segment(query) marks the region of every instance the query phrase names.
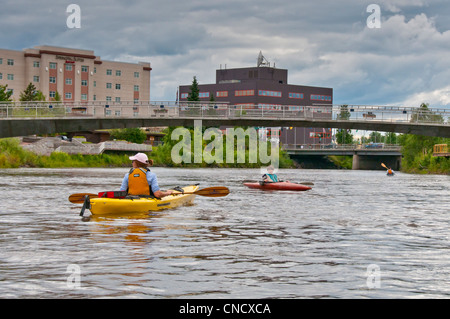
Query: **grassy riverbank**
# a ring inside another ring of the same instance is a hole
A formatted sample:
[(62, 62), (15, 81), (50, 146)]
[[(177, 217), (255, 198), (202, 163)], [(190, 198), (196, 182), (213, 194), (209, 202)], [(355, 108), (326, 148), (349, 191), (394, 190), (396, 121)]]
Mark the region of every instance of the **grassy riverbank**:
[(29, 151), (23, 149), (19, 144), (19, 139), (15, 138), (6, 138), (4, 139), (0, 139), (0, 168), (36, 167), (41, 168), (83, 167), (113, 167), (130, 166), (130, 161), (127, 155), (112, 154), (90, 155), (71, 155), (60, 152), (55, 152), (48, 156), (43, 156), (37, 155)]
[[(0, 140), (0, 168), (36, 167), (41, 168), (86, 167), (130, 167), (129, 154), (72, 155), (59, 152), (55, 152), (48, 156), (41, 156), (25, 150), (21, 147), (17, 138), (5, 138)], [(450, 158), (438, 157), (433, 157), (433, 145), (445, 143), (450, 144), (450, 139), (434, 138), (420, 136), (406, 135), (401, 138), (401, 143), (403, 147), (402, 172), (421, 174), (443, 174), (450, 175)], [(245, 153), (245, 163), (217, 163), (207, 164), (208, 163), (177, 164), (172, 162), (171, 155), (172, 144), (168, 143), (163, 146), (154, 148), (154, 150), (150, 156), (154, 161), (154, 166), (167, 167), (207, 167), (246, 168), (253, 167), (257, 168), (263, 166), (260, 162), (249, 164), (249, 156), (248, 149)], [(334, 156), (329, 158), (339, 167), (346, 169), (351, 169), (352, 164), (351, 157)], [(294, 163), (285, 152), (280, 151), (279, 158), (279, 168), (294, 168)]]
[[(0, 139), (0, 168), (36, 167), (41, 168), (85, 167), (127, 167), (131, 165), (128, 154), (73, 155), (60, 152), (55, 152), (48, 156), (40, 156), (26, 150), (21, 147), (17, 138)], [(237, 167), (253, 167), (258, 168), (265, 165), (260, 162), (249, 164), (249, 154), (247, 150), (245, 153), (245, 163), (237, 163), (237, 161), (230, 163), (214, 163), (208, 164), (204, 162), (200, 163), (180, 164), (174, 163), (171, 158), (171, 145), (167, 144), (165, 146), (155, 147), (149, 157), (154, 160), (154, 166), (165, 167), (221, 167), (226, 168)], [(293, 161), (289, 159), (288, 155), (284, 152), (280, 151), (280, 167), (285, 168), (294, 167)]]

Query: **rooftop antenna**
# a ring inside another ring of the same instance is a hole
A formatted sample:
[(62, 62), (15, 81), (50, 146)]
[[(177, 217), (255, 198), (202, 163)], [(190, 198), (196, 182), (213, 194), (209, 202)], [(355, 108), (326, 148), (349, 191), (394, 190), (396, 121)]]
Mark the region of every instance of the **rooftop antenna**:
[(270, 67), (270, 62), (263, 56), (261, 50), (260, 52), (257, 59), (257, 67), (263, 66), (267, 66)]

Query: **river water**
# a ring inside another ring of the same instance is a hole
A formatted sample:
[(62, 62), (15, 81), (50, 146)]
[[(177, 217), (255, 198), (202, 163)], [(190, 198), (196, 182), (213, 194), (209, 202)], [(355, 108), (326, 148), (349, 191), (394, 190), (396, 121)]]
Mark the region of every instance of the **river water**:
[(278, 177), (299, 182), (314, 182), (313, 190), (303, 192), (272, 192), (248, 189), (242, 185), (242, 180), (260, 177), (260, 169), (181, 169), (153, 168), (163, 188), (200, 182), (200, 188), (215, 186), (228, 186), (231, 192), (228, 196), (219, 198), (196, 196), (195, 205), (132, 217), (79, 217), (80, 205), (71, 204), (67, 198), (71, 193), (117, 190), (127, 169), (23, 169), (0, 170), (2, 197), (0, 215), (0, 297), (5, 298), (450, 298), (450, 265), (449, 234), (450, 176), (396, 174), (388, 178), (383, 171), (313, 170), (281, 170)]

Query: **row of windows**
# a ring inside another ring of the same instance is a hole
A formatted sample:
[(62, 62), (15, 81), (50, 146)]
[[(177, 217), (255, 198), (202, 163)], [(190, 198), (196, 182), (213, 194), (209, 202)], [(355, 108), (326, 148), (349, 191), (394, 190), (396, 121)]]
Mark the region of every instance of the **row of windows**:
[[(73, 65), (69, 63), (65, 63), (65, 68), (68, 72), (73, 70)], [(50, 62), (49, 65), (49, 69), (56, 69), (58, 64), (54, 62)], [(14, 66), (14, 59), (7, 59), (7, 65)], [(87, 66), (81, 66), (81, 72), (88, 72), (89, 67)], [(33, 61), (33, 67), (35, 67), (39, 68), (40, 66), (40, 62), (38, 61)], [(106, 71), (106, 75), (111, 75), (113, 74), (113, 70), (111, 69), (107, 69)], [(115, 73), (116, 76), (120, 76), (122, 75), (122, 71), (120, 70), (116, 70)], [(140, 72), (134, 72), (134, 78), (139, 78), (140, 76)], [(0, 64), (3, 64), (3, 58), (0, 58)], [(94, 66), (94, 73), (96, 73), (96, 69)]]
[[(14, 64), (14, 59), (7, 59), (7, 65), (13, 66)], [(3, 64), (3, 58), (0, 58), (0, 65)]]
[(331, 101), (332, 100), (331, 96), (323, 95), (311, 95), (311, 100), (327, 101)]
[[(73, 93), (71, 92), (66, 92), (64, 95), (65, 99), (72, 99), (73, 95)], [(49, 97), (51, 98), (55, 98), (56, 96), (56, 91), (50, 91), (49, 93)], [(81, 94), (81, 100), (88, 100), (88, 95), (86, 94)], [(112, 101), (112, 97), (110, 96), (106, 96), (106, 101), (110, 102)], [(115, 102), (120, 102), (121, 100), (121, 98), (119, 97), (115, 97)], [(96, 101), (97, 99), (96, 95), (93, 95), (93, 100)], [(135, 102), (139, 101), (139, 99), (134, 99)]]
[[(73, 83), (73, 79), (71, 78), (66, 78), (65, 80), (65, 84), (68, 85), (72, 85)], [(49, 83), (54, 84), (56, 83), (56, 77), (50, 76), (49, 79)], [(81, 80), (81, 86), (88, 86), (88, 80)], [(40, 82), (40, 77), (38, 76), (33, 76), (33, 82)], [(7, 74), (7, 79), (10, 80), (14, 80), (14, 74)], [(111, 89), (112, 87), (112, 83), (106, 83), (106, 87), (107, 89)], [(115, 84), (115, 88), (118, 90), (122, 89), (121, 88), (121, 84)], [(134, 85), (134, 91), (137, 92), (139, 91), (139, 85)], [(0, 80), (3, 79), (3, 75), (4, 74), (0, 73)], [(96, 81), (94, 81), (94, 87), (96, 87)]]
[(310, 138), (331, 138), (331, 133), (321, 132), (310, 132)]
[[(14, 59), (7, 59), (7, 65), (14, 66)], [(40, 62), (38, 61), (33, 61), (33, 67), (35, 67), (39, 68), (40, 66)], [(0, 58), (0, 65), (3, 64), (3, 58)]]
[[(69, 100), (73, 98), (73, 93), (71, 92), (68, 92), (64, 93), (64, 98), (67, 100)], [(51, 98), (55, 98), (56, 96), (56, 91), (50, 91), (49, 93), (49, 97)], [(81, 100), (86, 101), (88, 100), (88, 95), (86, 94), (81, 94)], [(112, 101), (112, 97), (110, 96), (106, 96), (106, 101)], [(115, 97), (115, 102), (120, 102), (121, 100), (121, 98), (119, 97)], [(12, 92), (14, 95), (14, 89), (7, 89), (7, 92)], [(95, 101), (97, 100), (96, 95), (93, 95), (93, 100)], [(140, 100), (138, 99), (134, 99), (134, 102), (136, 103)]]
[[(14, 80), (14, 74), (7, 74), (7, 80)], [(4, 79), (3, 78), (3, 73), (0, 73), (0, 80)]]
[(259, 90), (259, 96), (263, 96), (278, 97), (282, 97), (282, 93), (278, 91), (271, 91), (263, 90)]
[[(259, 96), (282, 97), (282, 92), (278, 91), (259, 90), (258, 93)], [(234, 92), (234, 96), (254, 96), (255, 94), (254, 90), (237, 90)], [(310, 99), (312, 100), (331, 101), (331, 96), (310, 94)], [(294, 99), (304, 99), (304, 93), (297, 93), (289, 92), (288, 97)], [(216, 91), (216, 97), (228, 97), (228, 91)], [(200, 98), (209, 98), (211, 93), (207, 92), (200, 92), (199, 95)], [(183, 99), (188, 97), (188, 93), (182, 93), (181, 98)]]

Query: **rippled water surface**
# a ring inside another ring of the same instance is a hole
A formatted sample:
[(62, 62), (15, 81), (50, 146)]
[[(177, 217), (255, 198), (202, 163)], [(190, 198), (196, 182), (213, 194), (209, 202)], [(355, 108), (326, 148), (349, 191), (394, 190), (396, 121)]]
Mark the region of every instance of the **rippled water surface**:
[(259, 169), (176, 169), (154, 168), (162, 188), (199, 183), (200, 187), (227, 186), (231, 192), (227, 197), (215, 198), (196, 196), (195, 205), (137, 216), (99, 217), (82, 219), (79, 215), (81, 205), (71, 204), (67, 199), (71, 193), (95, 193), (106, 190), (117, 190), (127, 169), (26, 169), (0, 170), (2, 200), (0, 212), (0, 296), (4, 298), (232, 298), (448, 298), (450, 294), (450, 261), (449, 238), (450, 176), (396, 174), (389, 178), (381, 171), (307, 170), (282, 170), (278, 176), (294, 181), (314, 181), (314, 188), (306, 192), (271, 192), (248, 189), (242, 185), (242, 180), (260, 177)]

